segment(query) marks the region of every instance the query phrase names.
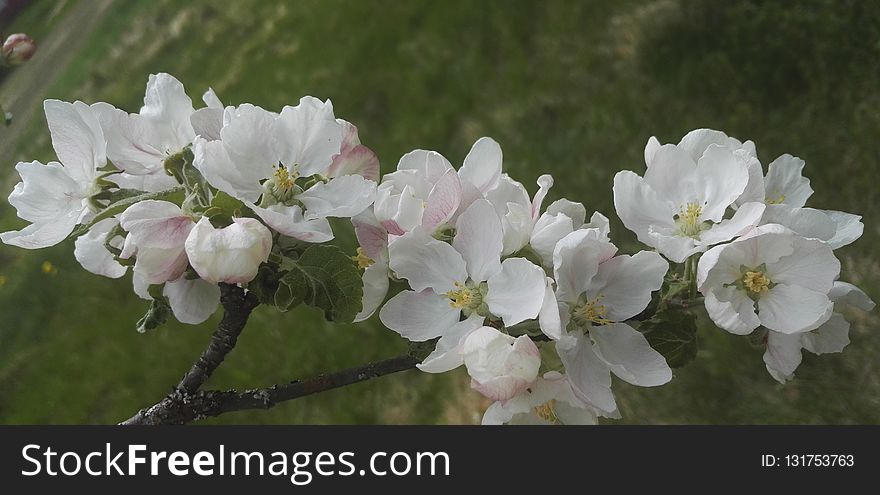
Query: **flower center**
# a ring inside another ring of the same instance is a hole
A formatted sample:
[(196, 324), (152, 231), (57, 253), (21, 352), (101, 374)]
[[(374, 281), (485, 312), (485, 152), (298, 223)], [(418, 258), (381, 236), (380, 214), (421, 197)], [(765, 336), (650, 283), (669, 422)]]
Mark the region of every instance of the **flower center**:
[(289, 191), (294, 185), (295, 181), (298, 177), (298, 173), (291, 174), (285, 166), (278, 164), (274, 173), (274, 181), (276, 188), (283, 192)]
[(675, 218), (675, 222), (681, 234), (687, 237), (697, 238), (701, 232), (708, 227), (705, 222), (699, 221), (702, 214), (702, 206), (696, 202), (690, 202), (685, 205), (680, 207), (679, 212)]
[(785, 195), (780, 193), (774, 198), (772, 197), (768, 197), (765, 201), (766, 204), (770, 205), (783, 203), (785, 200)]
[(366, 254), (362, 247), (358, 247), (356, 251), (356, 255), (351, 257), (351, 258), (357, 265), (359, 269), (364, 270), (375, 263), (373, 259), (366, 255)]
[(605, 325), (613, 322), (606, 318), (607, 312), (607, 308), (599, 303), (603, 296), (600, 295), (593, 299), (588, 300), (574, 309), (573, 316), (576, 322), (582, 326), (594, 325)]
[(763, 271), (746, 271), (742, 277), (743, 286), (751, 293), (758, 295), (768, 292), (770, 287), (771, 281), (765, 274)]
[(466, 316), (470, 316), (474, 312), (484, 316), (488, 315), (488, 308), (484, 301), (488, 288), (487, 283), (476, 284), (470, 281), (465, 284), (459, 282), (455, 282), (456, 289), (449, 291), (445, 294), (450, 301), (450, 306), (461, 310)]
[(556, 400), (552, 399), (534, 408), (535, 415), (541, 419), (550, 423), (558, 423), (559, 421), (554, 409)]

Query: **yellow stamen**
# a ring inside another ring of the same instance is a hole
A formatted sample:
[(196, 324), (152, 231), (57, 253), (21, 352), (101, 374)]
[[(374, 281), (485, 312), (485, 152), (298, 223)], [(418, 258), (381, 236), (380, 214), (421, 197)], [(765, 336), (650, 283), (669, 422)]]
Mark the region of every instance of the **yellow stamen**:
[(680, 208), (678, 216), (678, 222), (680, 230), (684, 235), (692, 237), (697, 235), (702, 231), (700, 217), (702, 213), (702, 209), (701, 205), (695, 202), (690, 202)]
[(600, 295), (594, 299), (586, 302), (585, 304), (575, 309), (574, 316), (581, 324), (591, 324), (604, 325), (612, 323), (612, 321), (606, 318), (607, 313), (607, 309), (604, 305), (598, 304), (599, 300), (604, 296)]
[(548, 422), (553, 423), (558, 423), (558, 418), (555, 412), (554, 408), (555, 404), (555, 400), (551, 399), (551, 400), (540, 405), (535, 407), (534, 410), (535, 414), (541, 419)]
[(458, 308), (460, 309), (470, 307), (474, 301), (473, 292), (472, 290), (459, 282), (455, 282), (455, 286), (459, 289), (447, 292), (446, 295), (450, 300), (450, 305), (454, 308)]
[(359, 269), (364, 270), (375, 263), (373, 259), (366, 255), (366, 254), (362, 247), (358, 247), (356, 251), (356, 256), (352, 256), (351, 259), (356, 262)]
[(291, 175), (286, 167), (282, 165), (277, 166), (274, 174), (276, 187), (277, 187), (283, 191), (286, 191), (292, 188), (296, 179), (298, 175), (295, 173)]
[(768, 197), (765, 201), (766, 204), (770, 205), (783, 203), (785, 200), (785, 195), (783, 194), (779, 194), (775, 199), (770, 197)]
[(742, 278), (743, 284), (748, 291), (757, 294), (761, 294), (769, 291), (770, 280), (762, 271), (746, 271)]

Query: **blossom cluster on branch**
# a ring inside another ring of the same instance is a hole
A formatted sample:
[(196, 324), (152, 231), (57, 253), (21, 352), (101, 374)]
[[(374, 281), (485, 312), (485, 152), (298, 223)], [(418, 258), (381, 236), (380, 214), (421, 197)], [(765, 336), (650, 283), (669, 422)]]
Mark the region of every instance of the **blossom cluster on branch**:
[[(804, 349), (817, 354), (839, 352), (848, 344), (849, 325), (840, 312), (847, 305), (870, 311), (875, 304), (857, 287), (838, 280), (840, 265), (832, 250), (856, 241), (864, 229), (858, 215), (805, 207), (812, 192), (801, 159), (786, 154), (771, 162), (765, 174), (754, 145), (705, 128), (690, 132), (676, 145), (647, 141), (644, 175), (622, 170), (614, 179), (614, 206), (621, 221), (650, 249), (622, 255), (611, 241), (608, 218), (572, 200), (545, 201), (554, 183), (550, 175), (539, 176), (535, 193), (503, 172), (502, 147), (490, 137), (478, 139), (458, 168), (438, 152), (417, 149), (400, 158), (396, 170), (381, 177), (377, 155), (360, 143), (356, 126), (335, 117), (331, 103), (308, 96), (276, 113), (250, 104), (225, 107), (211, 89), (203, 95), (204, 107), (196, 109), (181, 83), (168, 74), (150, 75), (142, 108), (134, 115), (104, 103), (45, 101), (45, 112), (58, 162), (19, 162), (20, 181), (8, 199), (28, 226), (0, 234), (3, 243), (34, 250), (76, 237), (74, 256), (89, 272), (118, 279), (131, 270), (135, 292), (151, 304), (137, 329), (152, 330), (171, 316), (188, 325), (202, 323), (218, 309), (221, 284), (236, 284), (282, 312), (302, 303), (321, 309), (328, 321), (360, 322), (376, 314), (385, 326), (426, 349), (417, 368), (433, 374), (465, 366), (474, 389), (492, 401), (483, 423), (594, 424), (598, 417), (619, 417), (611, 376), (644, 388), (665, 384), (696, 352), (696, 312), (703, 307), (717, 327), (748, 338), (763, 351), (767, 370), (780, 383), (792, 378)], [(332, 218), (350, 219), (360, 247), (354, 254), (335, 247)]]

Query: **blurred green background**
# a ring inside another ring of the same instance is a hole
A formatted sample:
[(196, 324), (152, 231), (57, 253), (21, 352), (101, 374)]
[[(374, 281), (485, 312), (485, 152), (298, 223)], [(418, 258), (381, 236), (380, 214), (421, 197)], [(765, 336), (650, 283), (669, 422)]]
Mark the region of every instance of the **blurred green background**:
[[(558, 179), (550, 199), (568, 196), (613, 218), (612, 238), (628, 253), (640, 249), (613, 214), (611, 182), (620, 169), (644, 170), (643, 147), (649, 135), (674, 143), (690, 129), (709, 126), (755, 142), (764, 165), (785, 151), (804, 158), (815, 192), (810, 206), (856, 212), (866, 217), (862, 240), (837, 252), (844, 264), (843, 276), (880, 300), (880, 265), (873, 254), (878, 248), (880, 153), (880, 3), (842, 0), (777, 2), (688, 0), (630, 1), (307, 1), (35, 0), (4, 28), (5, 33), (27, 31), (41, 47), (34, 60), (0, 80), (0, 99), (17, 115), (12, 127), (0, 129), (0, 165), (4, 197), (18, 179), (12, 167), (18, 160), (50, 160), (53, 154), (39, 103), (45, 98), (109, 102), (133, 112), (139, 108), (148, 74), (166, 70), (182, 80), (194, 101), (211, 85), (226, 104), (250, 102), (276, 110), (306, 94), (333, 99), (337, 115), (359, 125), (362, 141), (378, 153), (384, 173), (393, 170), (400, 155), (414, 148), (435, 149), (459, 165), (474, 139), (487, 134), (503, 144), (506, 171), (533, 189), (536, 176), (548, 171)], [(136, 334), (134, 324), (147, 306), (131, 292), (129, 277), (113, 281), (87, 273), (73, 260), (72, 242), (34, 253), (0, 245), (0, 423), (114, 423), (163, 397), (202, 350), (219, 316), (198, 327), (170, 324), (151, 334)], [(767, 375), (758, 349), (717, 329), (701, 329), (699, 357), (663, 388), (645, 389), (614, 383), (625, 423), (880, 423), (880, 340), (876, 313), (853, 316), (852, 343), (841, 355), (806, 356), (794, 381), (783, 387)], [(209, 383), (210, 388), (263, 386), (395, 355), (406, 349), (404, 341), (374, 321), (356, 326), (326, 325), (315, 311), (301, 309), (282, 315), (260, 307), (231, 355)], [(272, 410), (230, 414), (213, 423), (476, 423), (487, 403), (469, 389), (466, 374), (461, 370), (438, 377), (411, 371), (282, 405)], [(22, 226), (5, 200), (0, 205), (0, 231)]]

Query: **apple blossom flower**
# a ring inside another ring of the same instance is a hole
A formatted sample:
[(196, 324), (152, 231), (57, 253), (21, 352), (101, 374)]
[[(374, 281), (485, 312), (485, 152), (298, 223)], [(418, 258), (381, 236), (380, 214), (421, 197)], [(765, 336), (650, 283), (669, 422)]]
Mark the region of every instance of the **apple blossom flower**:
[(247, 283), (256, 277), (260, 264), (267, 261), (272, 245), (272, 234), (261, 222), (251, 218), (234, 218), (231, 225), (218, 229), (213, 226), (207, 217), (203, 217), (191, 230), (185, 241), (185, 250), (190, 264), (203, 280), (213, 283), (228, 283), (232, 284)]
[(194, 164), (211, 185), (241, 200), (270, 227), (282, 234), (307, 242), (324, 242), (334, 238), (327, 217), (352, 217), (365, 210), (375, 199), (375, 183), (358, 175), (341, 175), (331, 178), (327, 175), (335, 157), (340, 154), (345, 127), (334, 118), (332, 103), (305, 96), (296, 107), (284, 107), (280, 115), (249, 104), (225, 109), (224, 124), (220, 132), (221, 139), (212, 141), (197, 136), (194, 142)]
[(635, 233), (640, 241), (654, 248), (673, 262), (680, 263), (695, 253), (703, 252), (714, 244), (725, 242), (743, 233), (758, 223), (764, 211), (764, 204), (757, 202), (742, 203), (731, 218), (724, 219), (725, 213), (744, 192), (749, 182), (749, 163), (752, 159), (745, 150), (735, 150), (716, 144), (710, 144), (696, 161), (686, 146), (667, 144), (645, 154), (651, 160), (643, 178), (630, 171), (620, 171), (614, 178), (614, 201), (617, 212), (626, 227)]
[(494, 328), (484, 326), (473, 331), (463, 341), (461, 351), (463, 361), (471, 378), (471, 387), (496, 402), (511, 399), (527, 389), (537, 378), (541, 362), (539, 350), (533, 341), (526, 335), (513, 337)]
[(760, 326), (784, 334), (795, 334), (816, 329), (831, 318), (833, 303), (828, 297), (840, 270), (840, 264), (827, 244), (815, 239), (803, 238), (779, 225), (769, 224), (757, 228), (728, 244), (712, 248), (700, 258), (697, 273), (697, 286), (705, 297), (705, 307), (715, 324), (733, 334), (747, 335)]
[(534, 197), (530, 198), (524, 186), (519, 182), (512, 179), (504, 173), (499, 180), (497, 186), (487, 193), (486, 197), (493, 205), (502, 221), (503, 239), (503, 249), (502, 254), (507, 255), (515, 253), (528, 245), (540, 213), (543, 202), (554, 182), (552, 176), (547, 174), (540, 176), (537, 181), (539, 188)]
[(16, 33), (7, 37), (0, 49), (0, 55), (7, 65), (19, 65), (29, 60), (35, 53), (37, 49), (36, 44), (32, 38), (26, 34), (22, 33)]
[(147, 200), (136, 203), (124, 211), (119, 217), (120, 226), (128, 233), (120, 258), (126, 259), (135, 256), (134, 272), (148, 284), (159, 284), (178, 279), (190, 265), (184, 247), (186, 241), (195, 224), (191, 217), (183, 212), (179, 206), (167, 201)]
[(110, 278), (121, 278), (127, 271), (127, 267), (120, 264), (108, 249), (105, 244), (109, 243), (112, 247), (122, 250), (124, 238), (117, 235), (108, 240), (108, 236), (120, 224), (116, 218), (108, 218), (95, 223), (87, 233), (78, 237), (75, 241), (74, 257), (84, 269), (92, 273)]
[(379, 313), (383, 324), (411, 341), (423, 341), (443, 336), (464, 316), (477, 315), (481, 318), (499, 318), (507, 327), (538, 316), (545, 289), (545, 276), (541, 268), (522, 258), (509, 258), (501, 262), (502, 239), (501, 224), (491, 203), (481, 199), (474, 202), (457, 220), (455, 227), (456, 233), (451, 245), (433, 238), (421, 229), (411, 231), (393, 241), (389, 247), (390, 267), (397, 276), (408, 280), (412, 290), (403, 291), (388, 301)]
[(862, 235), (864, 227), (861, 216), (839, 211), (814, 209), (804, 206), (813, 193), (809, 180), (803, 176), (805, 162), (801, 159), (785, 153), (772, 162), (764, 179), (764, 189), (766, 194), (763, 200), (767, 206), (760, 224), (780, 224), (804, 237), (819, 239), (826, 242), (834, 249), (850, 244)]
[(450, 225), (456, 217), (475, 201), (484, 197), (487, 192), (496, 187), (501, 174), (502, 152), (497, 142), (488, 137), (482, 137), (475, 142), (466, 157), (460, 170), (456, 171), (446, 158), (434, 151), (415, 150), (401, 157), (395, 172), (385, 175), (377, 191), (375, 210), (376, 217), (391, 235), (399, 236), (418, 227), (432, 235)]
[(768, 331), (766, 337), (766, 350), (763, 357), (766, 367), (771, 376), (781, 383), (791, 380), (802, 359), (801, 349), (805, 349), (817, 355), (828, 353), (840, 353), (849, 343), (849, 332), (850, 324), (838, 310), (849, 306), (870, 312), (876, 305), (863, 291), (853, 285), (845, 282), (836, 281), (827, 296), (833, 302), (835, 311), (827, 321), (814, 330), (795, 334), (786, 334), (774, 331)]
[(626, 255), (615, 256), (616, 246), (601, 238), (596, 229), (574, 231), (558, 243), (554, 255), (554, 273), (557, 284), (556, 296), (559, 318), (552, 319), (552, 323), (560, 324), (562, 328), (551, 328), (549, 319), (542, 319), (541, 326), (546, 335), (557, 338), (556, 349), (563, 363), (575, 394), (581, 399), (605, 414), (613, 414), (617, 409), (611, 389), (611, 372), (631, 384), (648, 387), (665, 384), (672, 378), (671, 371), (663, 356), (653, 349), (642, 334), (623, 322), (641, 313), (650, 302), (652, 292), (660, 289), (669, 265), (658, 253), (643, 251), (632, 256)]
[(3, 243), (28, 249), (34, 249), (52, 246), (64, 240), (78, 223), (83, 223), (93, 215), (90, 197), (98, 191), (96, 183), (98, 175), (97, 169), (106, 165), (106, 143), (98, 121), (90, 107), (82, 102), (69, 103), (56, 100), (45, 100), (44, 108), (53, 146), (59, 161), (45, 165), (37, 161), (17, 163), (16, 168), (22, 180), (15, 187), (8, 200), (16, 209), (19, 217), (31, 223), (22, 230), (0, 233), (0, 239)]
[[(690, 131), (681, 139), (677, 146), (688, 154), (696, 164), (711, 145), (721, 146), (738, 153), (741, 159), (745, 160), (749, 176), (747, 185), (742, 194), (738, 197), (733, 206), (735, 208), (748, 202), (763, 201), (764, 197), (764, 183), (762, 165), (758, 159), (755, 144), (749, 140), (743, 142), (721, 131), (703, 128)], [(644, 154), (646, 166), (650, 166), (654, 155), (661, 145), (656, 137), (651, 137), (646, 145)]]
[(597, 415), (590, 405), (578, 398), (566, 376), (556, 371), (549, 371), (539, 378), (526, 390), (508, 400), (494, 402), (485, 412), (482, 419), (482, 425), (499, 425), (503, 424), (520, 425), (597, 425)]

